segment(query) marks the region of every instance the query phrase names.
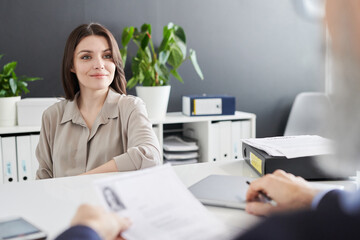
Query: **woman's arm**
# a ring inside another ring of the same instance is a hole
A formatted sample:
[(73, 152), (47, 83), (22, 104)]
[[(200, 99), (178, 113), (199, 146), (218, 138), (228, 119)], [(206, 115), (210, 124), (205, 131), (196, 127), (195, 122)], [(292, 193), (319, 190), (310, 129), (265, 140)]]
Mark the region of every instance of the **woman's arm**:
[[(160, 164), (161, 156), (159, 142), (152, 128), (152, 124), (148, 118), (146, 108), (144, 102), (140, 98), (130, 97), (126, 105), (127, 107), (128, 113), (121, 116), (122, 120), (123, 130), (127, 135), (123, 138), (127, 149), (124, 154), (114, 157), (115, 162), (119, 171), (129, 171), (141, 169), (154, 166)], [(125, 105), (121, 108), (124, 109)]]
[(104, 164), (99, 166), (99, 167), (93, 169), (82, 174), (79, 175), (82, 175), (95, 174), (99, 173), (116, 172), (118, 171), (118, 169), (114, 159), (111, 160)]
[(118, 120), (121, 121), (122, 131), (123, 135), (121, 137), (125, 151), (123, 154), (116, 156), (104, 164), (89, 171), (83, 174), (88, 174), (123, 171), (131, 171), (154, 166), (160, 164), (160, 149), (158, 140), (152, 128), (152, 125), (148, 118), (145, 106), (141, 99), (128, 96), (124, 99), (120, 100), (118, 106), (121, 113)]
[(42, 124), (40, 134), (39, 142), (36, 149), (36, 157), (39, 163), (39, 167), (36, 174), (36, 179), (52, 178), (54, 177), (53, 172), (53, 167), (51, 151), (50, 146), (50, 118), (49, 113), (50, 112), (46, 111), (43, 113), (42, 120)]

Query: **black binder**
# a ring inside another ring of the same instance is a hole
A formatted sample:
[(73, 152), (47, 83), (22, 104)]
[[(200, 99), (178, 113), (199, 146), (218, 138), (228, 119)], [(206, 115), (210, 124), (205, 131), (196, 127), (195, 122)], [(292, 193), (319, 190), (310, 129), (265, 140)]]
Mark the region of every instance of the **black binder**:
[(242, 143), (243, 157), (246, 162), (261, 176), (269, 173), (273, 173), (275, 170), (280, 169), (293, 174), (296, 176), (300, 176), (308, 180), (343, 179), (356, 175), (355, 170), (349, 172), (344, 175), (339, 174), (337, 175), (331, 175), (323, 170), (319, 167), (319, 163), (324, 164), (328, 161), (327, 156), (332, 157), (329, 155), (316, 156), (312, 156), (293, 158), (289, 159), (285, 157), (276, 157), (270, 156), (265, 152), (256, 148), (245, 143)]

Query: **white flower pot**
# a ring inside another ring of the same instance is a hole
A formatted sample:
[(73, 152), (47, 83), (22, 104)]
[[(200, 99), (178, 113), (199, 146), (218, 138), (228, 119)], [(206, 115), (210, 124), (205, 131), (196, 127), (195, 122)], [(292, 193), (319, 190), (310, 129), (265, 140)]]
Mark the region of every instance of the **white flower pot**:
[(21, 96), (18, 96), (14, 97), (0, 97), (0, 127), (6, 127), (13, 126), (17, 125), (17, 107), (16, 103), (21, 100)]
[(149, 118), (154, 119), (161, 119), (165, 118), (170, 94), (170, 86), (137, 86), (136, 88), (137, 96), (141, 98), (145, 103), (147, 110)]

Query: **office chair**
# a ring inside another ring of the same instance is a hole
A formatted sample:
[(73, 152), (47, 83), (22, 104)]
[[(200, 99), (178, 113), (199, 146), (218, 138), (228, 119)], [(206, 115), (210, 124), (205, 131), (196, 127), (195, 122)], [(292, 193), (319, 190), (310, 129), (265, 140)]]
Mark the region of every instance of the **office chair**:
[(284, 136), (301, 135), (318, 135), (324, 137), (328, 137), (328, 127), (330, 112), (332, 108), (331, 103), (329, 97), (325, 93), (315, 92), (304, 92), (297, 95), (293, 104), (287, 123), (284, 134)]

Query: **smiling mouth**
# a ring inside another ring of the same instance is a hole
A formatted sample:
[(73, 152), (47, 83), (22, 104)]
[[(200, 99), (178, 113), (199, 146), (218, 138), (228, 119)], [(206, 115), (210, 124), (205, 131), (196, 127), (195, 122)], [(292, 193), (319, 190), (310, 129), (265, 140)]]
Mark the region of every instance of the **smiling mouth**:
[(93, 75), (89, 75), (92, 77), (107, 77), (107, 75), (100, 74), (97, 74)]

